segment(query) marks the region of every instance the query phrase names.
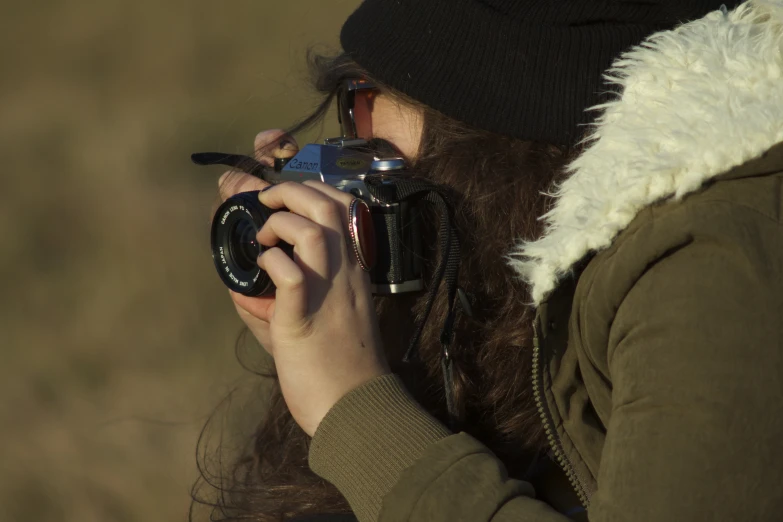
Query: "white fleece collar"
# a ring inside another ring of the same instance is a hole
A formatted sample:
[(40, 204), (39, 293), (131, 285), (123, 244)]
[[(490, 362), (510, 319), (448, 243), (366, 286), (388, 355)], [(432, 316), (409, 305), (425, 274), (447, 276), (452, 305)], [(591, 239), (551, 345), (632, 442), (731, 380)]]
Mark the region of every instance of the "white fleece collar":
[(672, 30), (658, 33), (617, 59), (605, 77), (622, 89), (619, 99), (588, 110), (603, 110), (585, 152), (568, 167), (569, 177), (555, 190), (555, 207), (541, 218), (546, 222), (544, 238), (531, 242), (520, 242), (509, 256), (509, 262), (530, 286), (535, 306), (540, 304), (572, 267), (588, 253), (605, 249), (642, 209), (662, 199), (678, 199), (698, 189), (705, 181), (757, 157), (783, 139), (783, 0), (750, 0), (732, 11), (720, 10)]

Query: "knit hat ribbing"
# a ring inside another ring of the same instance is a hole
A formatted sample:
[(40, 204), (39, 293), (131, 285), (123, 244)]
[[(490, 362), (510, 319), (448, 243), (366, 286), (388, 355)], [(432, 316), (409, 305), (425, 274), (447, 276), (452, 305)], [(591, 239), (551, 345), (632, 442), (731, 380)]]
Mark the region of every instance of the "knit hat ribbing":
[(343, 49), (361, 66), (382, 82), (451, 117), (479, 128), (523, 139), (544, 141), (561, 145), (573, 144), (584, 134), (580, 126), (594, 119), (585, 109), (607, 100), (609, 87), (604, 84), (602, 75), (620, 53), (641, 42), (649, 35), (701, 17), (725, 4), (731, 8), (741, 2), (725, 0), (365, 0), (344, 24), (340, 35)]

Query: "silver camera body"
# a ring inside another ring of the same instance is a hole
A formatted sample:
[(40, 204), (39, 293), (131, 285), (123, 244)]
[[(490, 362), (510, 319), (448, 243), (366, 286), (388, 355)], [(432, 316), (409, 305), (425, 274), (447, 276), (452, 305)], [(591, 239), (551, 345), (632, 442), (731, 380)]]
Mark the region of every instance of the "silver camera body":
[(266, 172), (263, 179), (271, 183), (290, 181), (300, 182), (314, 180), (323, 182), (363, 200), (370, 206), (376, 237), (377, 263), (370, 273), (374, 294), (395, 294), (422, 290), (424, 286), (421, 273), (422, 248), (420, 225), (420, 204), (407, 202), (383, 203), (373, 195), (365, 180), (370, 175), (380, 179), (381, 183), (392, 187), (405, 173), (405, 160), (399, 157), (378, 158), (364, 139), (328, 138), (321, 144), (307, 144), (292, 158), (278, 161), (274, 169)]

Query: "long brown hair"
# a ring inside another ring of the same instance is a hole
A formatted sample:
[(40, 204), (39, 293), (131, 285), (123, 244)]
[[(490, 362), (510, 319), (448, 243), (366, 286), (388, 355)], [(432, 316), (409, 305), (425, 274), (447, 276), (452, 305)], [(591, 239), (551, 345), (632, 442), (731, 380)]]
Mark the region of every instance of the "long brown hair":
[[(506, 256), (517, 239), (534, 239), (541, 233), (538, 217), (547, 210), (546, 193), (576, 151), (544, 143), (524, 141), (470, 127), (385, 87), (345, 55), (328, 57), (310, 53), (309, 61), (315, 86), (325, 97), (318, 109), (295, 130), (317, 123), (327, 111), (342, 78), (367, 78), (401, 102), (420, 108), (423, 114), (424, 130), (414, 170), (447, 187), (456, 195), (456, 221), (462, 247), (460, 286), (474, 299), (472, 318), (461, 314), (452, 348), (455, 370), (455, 400), (464, 430), (488, 446), (506, 465), (511, 476), (520, 476), (533, 458), (546, 445), (532, 393), (530, 353), (532, 310), (526, 305), (530, 300), (524, 285), (507, 265)], [(338, 490), (311, 472), (307, 463), (309, 439), (293, 420), (278, 388), (274, 387), (269, 408), (254, 434), (252, 443), (234, 465), (229, 475), (212, 484), (220, 493), (213, 505), (212, 520), (281, 521), (308, 514), (350, 512)], [(422, 331), (417, 364), (401, 363), (414, 323), (423, 311), (426, 298), (423, 294), (376, 298), (381, 330), (392, 369), (401, 376), (411, 393), (438, 419), (447, 420), (440, 364), (440, 329), (447, 312), (446, 296), (441, 292)], [(435, 245), (437, 216), (431, 215), (426, 236), (432, 239), (424, 244)], [(434, 247), (426, 253), (426, 264), (430, 274), (438, 255)], [(194, 486), (194, 501), (205, 502), (197, 494)]]

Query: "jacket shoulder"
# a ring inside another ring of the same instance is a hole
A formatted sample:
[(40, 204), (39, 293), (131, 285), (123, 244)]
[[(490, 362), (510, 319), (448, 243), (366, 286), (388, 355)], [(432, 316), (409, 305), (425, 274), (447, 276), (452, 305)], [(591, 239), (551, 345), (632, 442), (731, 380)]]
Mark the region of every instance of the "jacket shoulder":
[[(718, 179), (702, 189), (679, 200), (660, 202), (643, 210), (607, 249), (596, 254), (586, 265), (580, 276), (574, 295), (572, 325), (576, 326), (584, 348), (596, 367), (609, 378), (606, 348), (611, 345), (609, 337), (616, 313), (633, 287), (655, 265), (662, 262), (672, 263), (670, 269), (687, 277), (698, 278), (703, 276), (705, 263), (713, 256), (724, 264), (744, 267), (770, 279), (769, 284), (783, 284), (783, 172), (759, 176)], [(640, 318), (646, 312), (639, 309)]]

